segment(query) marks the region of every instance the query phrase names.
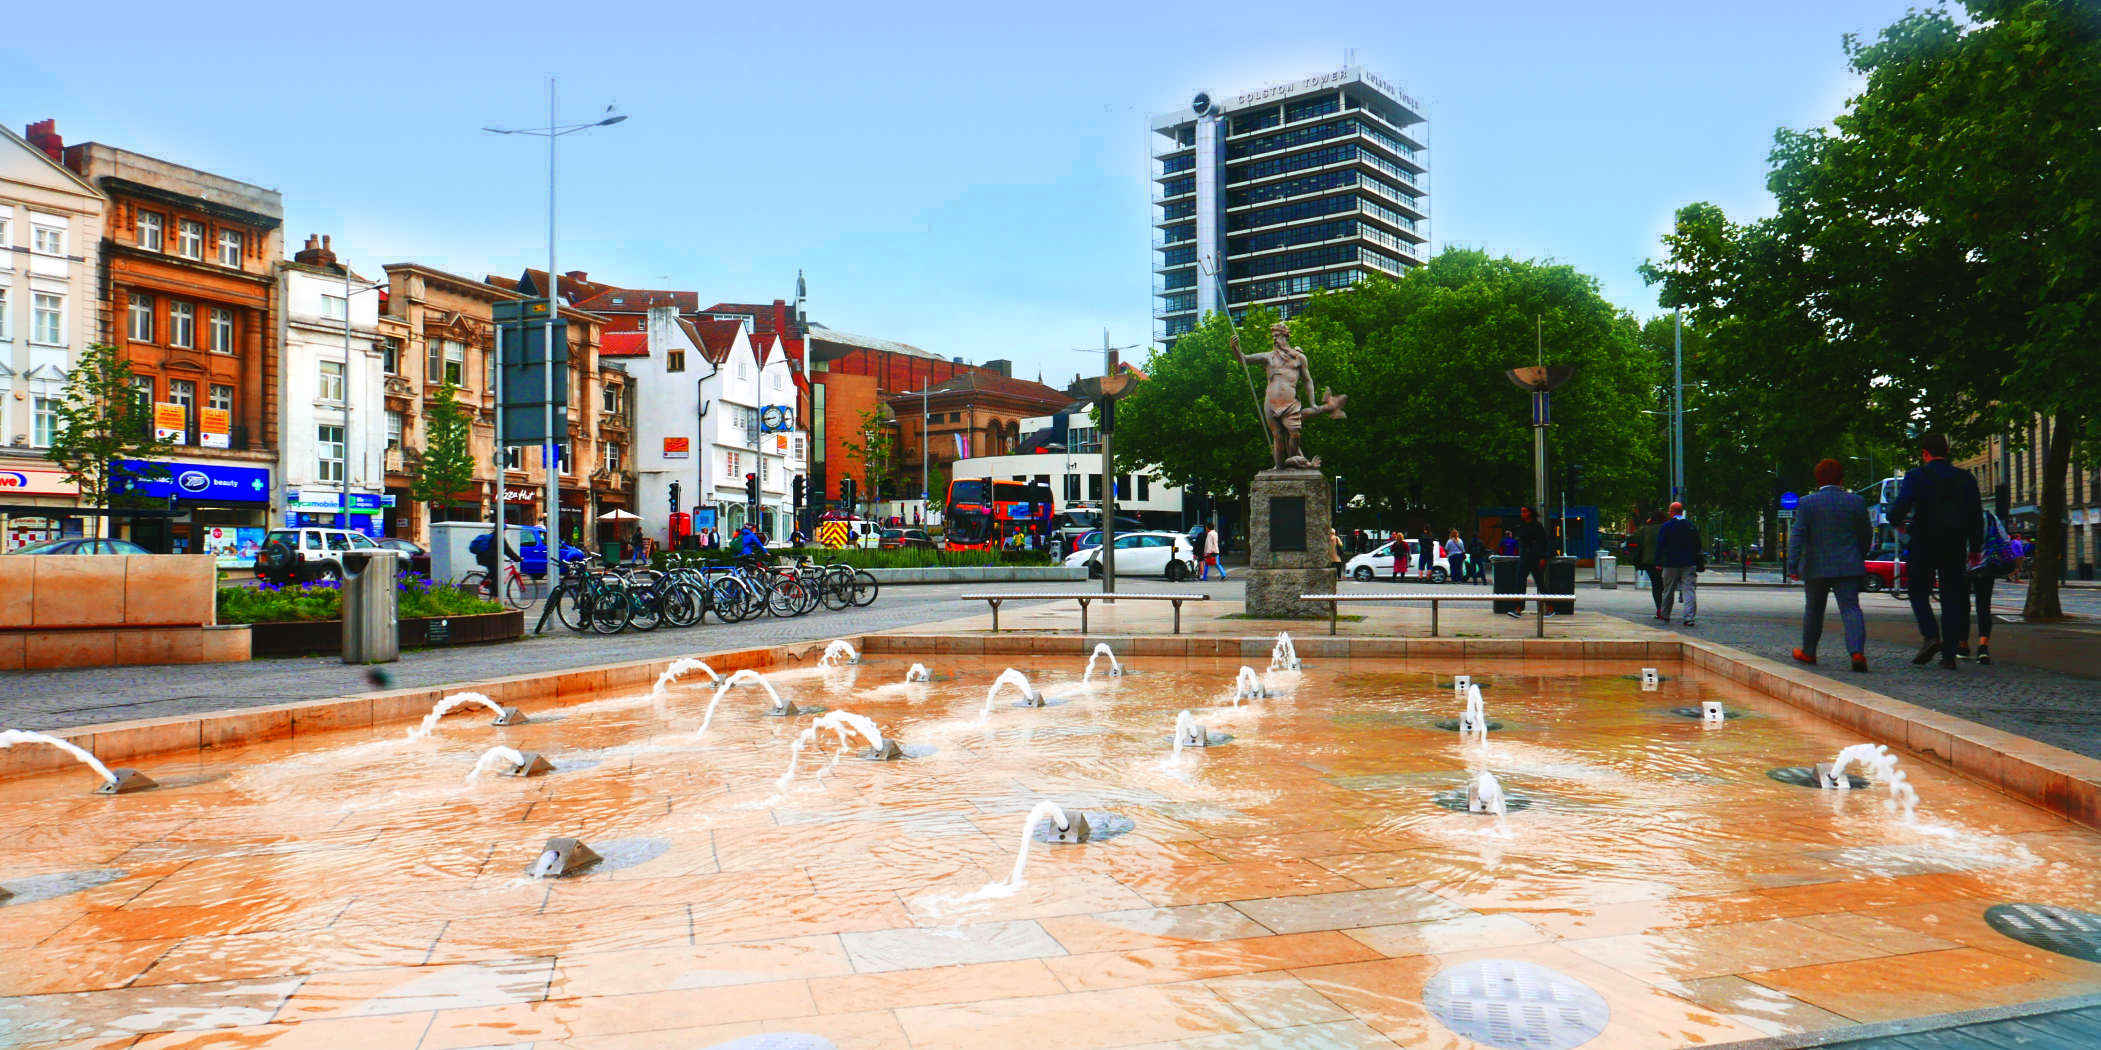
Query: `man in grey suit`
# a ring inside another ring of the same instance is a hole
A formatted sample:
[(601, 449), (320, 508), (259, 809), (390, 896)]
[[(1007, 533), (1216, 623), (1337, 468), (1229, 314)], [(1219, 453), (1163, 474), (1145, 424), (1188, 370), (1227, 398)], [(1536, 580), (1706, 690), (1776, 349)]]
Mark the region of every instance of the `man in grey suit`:
[(1858, 598), (1865, 571), (1864, 562), (1872, 534), (1865, 499), (1842, 486), (1842, 465), (1832, 458), (1818, 462), (1813, 473), (1820, 487), (1799, 502), (1788, 542), (1787, 560), (1788, 574), (1802, 578), (1805, 592), (1802, 645), (1793, 652), (1794, 660), (1813, 665), (1823, 629), (1828, 596), (1836, 595), (1852, 670), (1865, 673), (1865, 626)]

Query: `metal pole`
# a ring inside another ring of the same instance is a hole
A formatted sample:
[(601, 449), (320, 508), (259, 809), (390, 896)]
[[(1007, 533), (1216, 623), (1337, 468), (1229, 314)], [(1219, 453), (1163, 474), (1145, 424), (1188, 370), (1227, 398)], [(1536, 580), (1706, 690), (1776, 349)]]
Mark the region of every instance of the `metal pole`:
[(1535, 448), (1535, 495), (1533, 506), (1543, 514), (1546, 507), (1546, 430), (1548, 395), (1546, 391), (1535, 391), (1533, 397)]
[[(1113, 467), (1113, 424), (1114, 402), (1105, 388), (1101, 400), (1102, 475), (1104, 480), (1102, 542), (1103, 592), (1114, 595), (1116, 589), (1115, 530), (1116, 497)], [(1110, 346), (1109, 331), (1104, 328), (1104, 384), (1115, 372), (1117, 353)]]
[[(930, 385), (923, 385), (922, 394), (922, 432), (921, 436), (922, 452), (922, 511), (923, 519), (930, 518), (930, 479), (929, 456), (930, 437), (928, 432), (930, 417), (928, 409), (930, 393)], [(927, 378), (931, 379), (930, 369)]]
[(556, 151), (558, 136), (556, 128), (556, 78), (549, 76), (548, 282), (547, 293), (548, 307), (545, 330), (543, 385), (544, 423), (543, 461), (545, 465), (546, 535), (543, 543), (550, 566), (555, 562), (560, 543), (559, 526), (560, 442), (555, 433), (556, 413), (553, 398), (554, 389), (553, 378), (557, 348), (555, 342), (559, 303), (556, 261)]
[(1674, 311), (1674, 341), (1673, 364), (1674, 375), (1672, 461), (1672, 500), (1682, 500), (1684, 492), (1684, 457), (1682, 357), (1682, 311)]
[(355, 447), (352, 440), (351, 390), (354, 384), (352, 380), (351, 289), (350, 269), (347, 262), (339, 262), (343, 276), (343, 316), (344, 382), (343, 402), (344, 408), (343, 432), (344, 438), (343, 476), (340, 480), (338, 526), (349, 529), (350, 479), (351, 449)]

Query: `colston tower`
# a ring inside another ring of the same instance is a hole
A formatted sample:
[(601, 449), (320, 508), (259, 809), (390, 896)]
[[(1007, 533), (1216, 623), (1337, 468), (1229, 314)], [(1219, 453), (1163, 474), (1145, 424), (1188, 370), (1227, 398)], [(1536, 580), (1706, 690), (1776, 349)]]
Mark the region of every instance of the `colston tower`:
[[(1426, 260), (1429, 235), (1427, 124), (1422, 104), (1376, 74), (1350, 67), (1225, 98), (1199, 92), (1186, 109), (1154, 117), (1156, 337), (1169, 341), (1192, 328), (1204, 314), (1224, 307), (1237, 319), (1251, 306), (1275, 306), (1285, 318), (1297, 313), (1315, 290), (1347, 287), (1378, 273), (1396, 276)], [(1227, 301), (1220, 303), (1220, 267)]]

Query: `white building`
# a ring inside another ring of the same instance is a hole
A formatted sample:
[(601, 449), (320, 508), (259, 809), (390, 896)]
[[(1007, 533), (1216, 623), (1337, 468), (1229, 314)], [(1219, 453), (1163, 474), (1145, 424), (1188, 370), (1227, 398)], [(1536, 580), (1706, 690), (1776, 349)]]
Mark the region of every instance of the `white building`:
[[(273, 501), (285, 524), (345, 527), (380, 535), (386, 489), (384, 466), (390, 426), (384, 399), (384, 368), (379, 343), (378, 316), (379, 296), (368, 281), (338, 262), (326, 242), (310, 238), (306, 248), (279, 266), (279, 345), (280, 467)], [(349, 325), (348, 351), (345, 342), (346, 318)]]
[[(1098, 509), (1105, 489), (1100, 441), (1084, 404), (1076, 404), (1065, 412), (1018, 420), (1022, 446), (1031, 446), (1031, 436), (1063, 446), (1065, 450), (967, 458), (954, 462), (950, 477), (1029, 481), (1049, 486), (1056, 511), (1062, 512), (1075, 505)], [(1116, 477), (1116, 501), (1119, 516), (1137, 517), (1151, 527), (1180, 529), (1185, 512), (1184, 491), (1163, 481), (1148, 468)]]
[(801, 421), (795, 418), (796, 390), (784, 350), (772, 336), (754, 337), (746, 321), (681, 319), (671, 305), (651, 307), (642, 341), (628, 339), (626, 333), (609, 333), (605, 357), (633, 376), (637, 507), (644, 535), (670, 543), (671, 483), (680, 485), (679, 511), (693, 515), (693, 528), (716, 528), (726, 539), (747, 522), (746, 474), (755, 475), (760, 487), (760, 527), (769, 542), (785, 541), (793, 530), (793, 478), (807, 474), (809, 442)]
[(83, 523), (60, 512), (77, 505), (77, 490), (44, 455), (57, 424), (57, 409), (70, 371), (82, 351), (100, 337), (98, 320), (100, 249), (107, 197), (30, 141), (0, 127), (0, 550), (84, 530)]

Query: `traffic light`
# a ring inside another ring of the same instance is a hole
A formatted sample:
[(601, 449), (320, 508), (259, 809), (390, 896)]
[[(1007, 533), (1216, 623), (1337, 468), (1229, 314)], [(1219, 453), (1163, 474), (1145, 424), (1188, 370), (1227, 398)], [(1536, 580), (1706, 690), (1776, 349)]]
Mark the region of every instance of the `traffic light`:
[(791, 486), (792, 506), (799, 508), (805, 503), (807, 479), (804, 475), (798, 474), (793, 477)]
[(757, 474), (748, 472), (745, 476), (745, 489), (747, 502), (755, 504), (759, 502), (759, 484)]
[(681, 482), (673, 481), (668, 484), (669, 508), (672, 512), (676, 512), (680, 509)]
[(1334, 478), (1334, 512), (1339, 518), (1348, 503), (1348, 492), (1344, 477), (1338, 474)]
[(849, 507), (855, 502), (855, 483), (852, 477), (841, 477), (840, 482), (840, 500)]
[(1574, 494), (1580, 489), (1582, 478), (1582, 466), (1578, 463), (1570, 463), (1567, 467), (1567, 489), (1569, 493)]

